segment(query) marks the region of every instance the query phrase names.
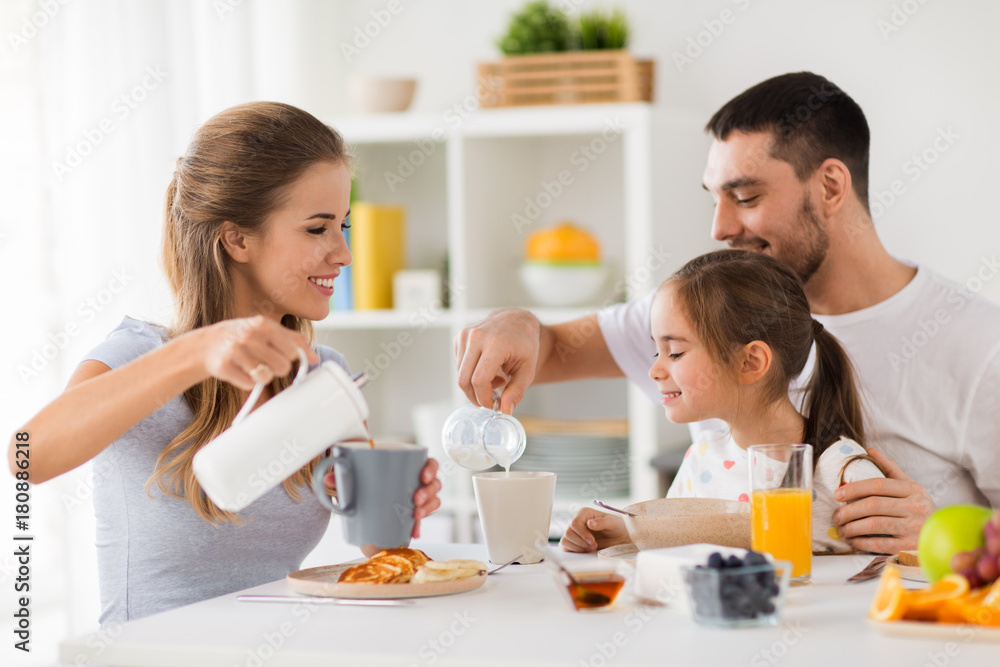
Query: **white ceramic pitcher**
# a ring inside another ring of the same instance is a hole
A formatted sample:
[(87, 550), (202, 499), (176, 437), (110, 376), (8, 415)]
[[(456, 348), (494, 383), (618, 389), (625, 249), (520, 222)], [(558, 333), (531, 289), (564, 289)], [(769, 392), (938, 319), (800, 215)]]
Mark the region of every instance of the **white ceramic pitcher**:
[(282, 482), (337, 442), (368, 437), (365, 422), (369, 415), (369, 408), (359, 389), (367, 379), (363, 376), (353, 381), (336, 362), (327, 361), (310, 373), (305, 351), (299, 350), (300, 366), (294, 382), (255, 411), (251, 412), (265, 386), (261, 383), (256, 385), (230, 428), (205, 445), (193, 458), (193, 471), (210, 499), (223, 510), (239, 511)]

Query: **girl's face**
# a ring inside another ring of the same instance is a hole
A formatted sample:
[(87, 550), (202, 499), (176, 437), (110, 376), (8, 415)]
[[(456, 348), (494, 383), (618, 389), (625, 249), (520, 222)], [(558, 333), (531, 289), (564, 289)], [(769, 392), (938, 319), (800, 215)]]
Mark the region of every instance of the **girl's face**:
[(736, 385), (729, 371), (716, 361), (698, 338), (687, 317), (677, 303), (673, 288), (668, 285), (660, 289), (654, 299), (651, 311), (651, 334), (657, 346), (657, 357), (648, 374), (657, 384), (667, 418), (676, 423), (687, 423), (712, 418), (731, 419), (731, 409), (738, 402)]
[(312, 320), (321, 320), (329, 314), (329, 301), (334, 291), (334, 280), (343, 268), (351, 263), (352, 258), (343, 234), (349, 210), (351, 180), (347, 167), (343, 163), (321, 162), (310, 167), (288, 188), (283, 205), (271, 215), (266, 224), (266, 232), (262, 238), (247, 238), (247, 260), (244, 271), (250, 286), (251, 312), (259, 312), (279, 320), (285, 313)]

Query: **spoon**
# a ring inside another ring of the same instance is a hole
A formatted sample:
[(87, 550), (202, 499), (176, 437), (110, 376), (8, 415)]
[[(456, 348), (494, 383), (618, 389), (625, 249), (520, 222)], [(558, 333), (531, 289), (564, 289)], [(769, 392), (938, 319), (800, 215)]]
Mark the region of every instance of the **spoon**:
[(628, 516), (638, 516), (637, 514), (621, 509), (610, 506), (598, 500), (594, 500), (593, 503), (605, 509)]
[(509, 561), (503, 564), (498, 566), (493, 569), (486, 572), (487, 576), (494, 574), (498, 572), (504, 568), (512, 564), (523, 556), (523, 554), (519, 554), (513, 558)]
[(583, 586), (563, 564), (559, 560), (552, 558), (555, 564), (569, 579), (572, 586), (572, 594), (577, 607), (594, 607), (605, 606), (611, 603), (611, 598), (601, 593), (589, 589)]

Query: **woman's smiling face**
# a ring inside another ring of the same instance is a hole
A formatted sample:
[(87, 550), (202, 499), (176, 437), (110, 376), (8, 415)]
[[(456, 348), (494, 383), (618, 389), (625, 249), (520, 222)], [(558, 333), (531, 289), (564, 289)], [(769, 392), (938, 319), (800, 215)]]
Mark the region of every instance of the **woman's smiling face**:
[(321, 320), (329, 314), (335, 279), (343, 268), (351, 263), (352, 258), (343, 234), (349, 213), (351, 180), (347, 166), (342, 163), (320, 162), (308, 168), (285, 192), (283, 204), (267, 219), (265, 236), (258, 238), (246, 238), (248, 259), (242, 271), (248, 282), (250, 303), (251, 310), (279, 319), (286, 313), (311, 320)]
[(678, 301), (673, 288), (668, 284), (658, 290), (651, 309), (651, 334), (657, 348), (657, 356), (649, 372), (650, 378), (656, 381), (667, 418), (676, 423), (687, 423), (712, 418), (726, 418), (737, 399), (737, 386), (730, 372), (710, 355), (705, 345), (701, 342)]

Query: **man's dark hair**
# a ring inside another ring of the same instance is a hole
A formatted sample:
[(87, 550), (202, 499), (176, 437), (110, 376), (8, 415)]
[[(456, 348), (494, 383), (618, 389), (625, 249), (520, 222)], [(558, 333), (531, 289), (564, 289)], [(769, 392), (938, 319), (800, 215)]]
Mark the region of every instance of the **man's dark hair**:
[(777, 76), (751, 87), (728, 102), (715, 113), (705, 128), (716, 140), (725, 141), (731, 132), (770, 132), (774, 139), (770, 152), (771, 156), (792, 164), (798, 179), (805, 181), (826, 158), (837, 158), (846, 165), (852, 176), (853, 189), (864, 206), (868, 209), (869, 128), (863, 112), (852, 98), (824, 77), (808, 72), (799, 72)]

